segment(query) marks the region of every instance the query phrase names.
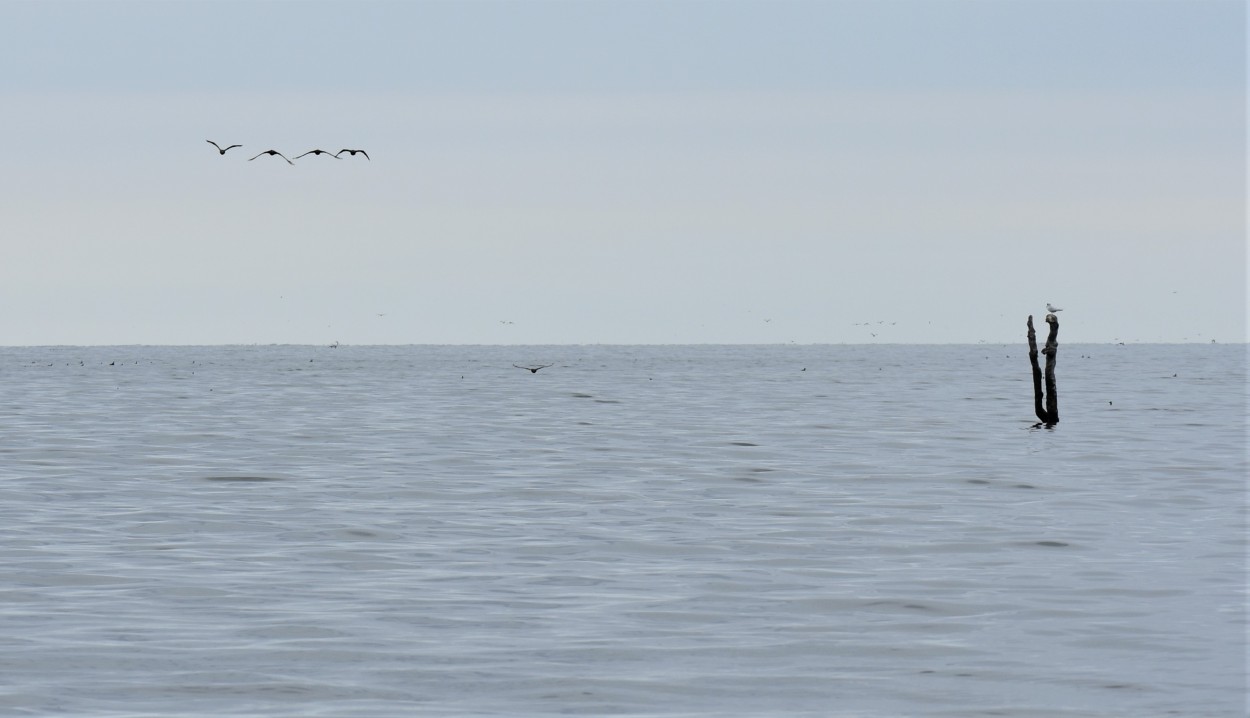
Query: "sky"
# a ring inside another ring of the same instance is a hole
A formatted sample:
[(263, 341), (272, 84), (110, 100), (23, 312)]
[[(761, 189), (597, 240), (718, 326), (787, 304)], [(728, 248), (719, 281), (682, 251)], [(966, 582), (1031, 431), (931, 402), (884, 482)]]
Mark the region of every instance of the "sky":
[[(1028, 314), (1040, 320), (1049, 301), (1062, 308), (1060, 342), (1245, 342), (1247, 338), (1246, 4), (1219, 0), (454, 0), (398, 2), (0, 0), (0, 345), (379, 344), (1022, 343)], [(365, 149), (371, 159), (309, 155), (291, 164), (259, 152)], [(222, 157), (205, 140), (244, 145)]]

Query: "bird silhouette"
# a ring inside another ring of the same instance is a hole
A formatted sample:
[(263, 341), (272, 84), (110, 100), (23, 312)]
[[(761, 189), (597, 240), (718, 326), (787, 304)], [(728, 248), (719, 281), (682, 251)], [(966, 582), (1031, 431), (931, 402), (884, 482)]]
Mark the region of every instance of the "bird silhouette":
[(251, 161), (263, 155), (277, 156), (281, 158), (293, 165), (293, 162), (284, 155), (277, 151), (272, 149), (261, 152), (248, 160)]
[(238, 147), (243, 147), (239, 144), (234, 144), (229, 146), (224, 149), (216, 143), (210, 140), (205, 141), (213, 145), (218, 151), (220, 155), (224, 155), (228, 150)]
[(371, 159), (365, 150), (358, 149), (342, 149), (333, 155), (334, 157), (339, 158), (338, 156), (344, 152), (348, 152), (350, 156), (355, 156), (357, 153), (362, 154), (367, 158), (365, 159)]
[(324, 154), (328, 155), (336, 159), (340, 159), (334, 154), (324, 150), (318, 149), (314, 149), (297, 156), (293, 159), (298, 159), (309, 154), (319, 155)]
[(521, 368), (529, 371), (536, 374), (540, 369), (549, 367), (554, 365), (544, 365), (524, 366), (516, 365), (512, 365), (517, 368)]
[(1053, 313), (1063, 311), (1061, 308), (1058, 308), (1049, 303), (1046, 305), (1048, 312)]

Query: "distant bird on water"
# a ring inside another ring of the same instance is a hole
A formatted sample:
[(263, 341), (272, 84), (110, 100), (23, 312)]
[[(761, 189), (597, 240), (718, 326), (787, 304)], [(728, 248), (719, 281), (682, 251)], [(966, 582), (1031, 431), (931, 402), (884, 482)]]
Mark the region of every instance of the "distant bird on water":
[(330, 153), (327, 151), (319, 149), (314, 149), (297, 156), (293, 159), (298, 159), (309, 154), (312, 154), (320, 156), (321, 154), (325, 154), (335, 158), (336, 159), (340, 159), (334, 153)]
[(513, 366), (517, 368), (521, 368), (529, 371), (532, 373), (537, 373), (540, 369), (549, 367), (554, 365), (544, 365), (522, 366), (513, 364)]
[(350, 156), (354, 156), (359, 153), (364, 155), (367, 160), (371, 159), (365, 150), (359, 149), (342, 149), (333, 155), (334, 157), (339, 158), (339, 154), (340, 155), (345, 152), (349, 153)]
[(229, 146), (224, 149), (216, 143), (210, 140), (205, 141), (213, 145), (218, 151), (220, 155), (224, 155), (228, 150), (238, 147), (243, 147), (239, 144), (234, 144)]
[(1046, 305), (1048, 312), (1053, 313), (1063, 311), (1061, 308), (1058, 308), (1049, 303)]
[(284, 155), (277, 151), (272, 149), (261, 152), (248, 160), (251, 161), (263, 155), (277, 156), (281, 158), (293, 165), (293, 162)]

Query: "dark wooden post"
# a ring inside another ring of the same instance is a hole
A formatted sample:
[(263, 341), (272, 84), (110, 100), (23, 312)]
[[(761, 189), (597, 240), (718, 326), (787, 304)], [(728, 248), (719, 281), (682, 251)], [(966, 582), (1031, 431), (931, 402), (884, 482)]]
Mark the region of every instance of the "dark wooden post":
[(1046, 356), (1045, 376), (1046, 408), (1049, 419), (1046, 423), (1052, 425), (1059, 422), (1059, 417), (1057, 405), (1057, 394), (1055, 374), (1055, 370), (1057, 355), (1057, 336), (1059, 325), (1057, 317), (1054, 313), (1048, 313), (1045, 320), (1050, 326), (1049, 332), (1046, 344), (1042, 351)]
[(1033, 380), (1035, 400), (1035, 412), (1041, 423), (1050, 426), (1058, 423), (1057, 394), (1054, 370), (1056, 361), (1057, 347), (1058, 320), (1055, 314), (1049, 313), (1045, 320), (1050, 326), (1048, 338), (1042, 353), (1046, 355), (1045, 382), (1045, 394), (1043, 394), (1043, 373), (1039, 365), (1035, 331), (1033, 325), (1033, 318), (1030, 314), (1027, 321), (1027, 336)]

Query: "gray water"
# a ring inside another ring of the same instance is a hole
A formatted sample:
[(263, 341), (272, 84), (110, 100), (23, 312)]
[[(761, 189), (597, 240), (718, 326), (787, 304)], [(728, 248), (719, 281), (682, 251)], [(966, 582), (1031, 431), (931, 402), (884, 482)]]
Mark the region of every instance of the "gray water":
[[(1241, 716), (1246, 712), (1246, 347), (1061, 345), (1058, 369), (1060, 424), (1036, 428), (1024, 346), (492, 347), (148, 347), (0, 349), (0, 711), (4, 715), (398, 716), (402, 715)], [(553, 362), (535, 375), (511, 365)]]

